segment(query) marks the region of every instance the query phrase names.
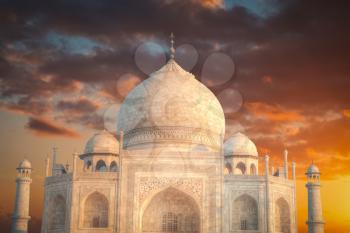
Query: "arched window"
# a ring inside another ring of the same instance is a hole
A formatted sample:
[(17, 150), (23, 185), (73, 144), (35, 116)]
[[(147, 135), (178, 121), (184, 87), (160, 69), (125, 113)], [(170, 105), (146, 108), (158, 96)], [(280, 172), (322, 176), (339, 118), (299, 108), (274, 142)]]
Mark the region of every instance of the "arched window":
[(167, 212), (169, 213), (164, 214), (162, 220), (162, 231), (165, 232), (177, 232), (178, 230), (178, 219), (177, 215), (171, 212)]
[(49, 201), (48, 218), (48, 226), (50, 230), (63, 229), (65, 225), (66, 209), (66, 202), (64, 197), (60, 195), (58, 195)]
[(86, 163), (85, 168), (86, 171), (90, 171), (92, 166), (92, 163), (89, 159)]
[(275, 231), (279, 233), (290, 233), (290, 212), (289, 205), (285, 199), (281, 197), (276, 201), (275, 208)]
[(225, 167), (224, 174), (232, 174), (232, 167), (230, 163), (226, 163)]
[(244, 163), (243, 162), (239, 162), (236, 167), (236, 168), (240, 170), (242, 174), (246, 174), (246, 167)]
[(110, 165), (110, 171), (113, 172), (117, 172), (118, 170), (118, 169), (117, 165), (115, 161), (113, 161)]
[(192, 197), (185, 193), (177, 189), (173, 188), (167, 188), (167, 189), (155, 195), (149, 203), (144, 212), (142, 218), (142, 233), (157, 232), (173, 232), (196, 233), (200, 233), (200, 212), (198, 206), (196, 202)]
[(108, 227), (108, 201), (105, 196), (97, 192), (93, 192), (95, 193), (90, 194), (86, 200), (84, 205), (83, 226), (87, 228), (104, 228)]
[(250, 167), (250, 175), (257, 175), (256, 167), (255, 164), (251, 164)]
[(96, 165), (96, 171), (99, 172), (103, 172), (107, 171), (107, 167), (104, 161), (103, 160), (99, 160)]
[(233, 210), (233, 220), (232, 222), (233, 226), (232, 227), (236, 230), (258, 230), (258, 207), (257, 203), (254, 198), (246, 194), (244, 194), (240, 196), (234, 201)]

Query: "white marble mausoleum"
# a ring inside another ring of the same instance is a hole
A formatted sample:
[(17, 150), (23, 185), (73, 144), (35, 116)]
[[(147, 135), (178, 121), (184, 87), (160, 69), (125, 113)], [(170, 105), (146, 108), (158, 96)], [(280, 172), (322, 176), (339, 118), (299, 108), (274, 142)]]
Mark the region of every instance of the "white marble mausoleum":
[[(288, 164), (288, 151), (283, 152), (284, 165), (275, 169), (269, 166), (269, 156), (259, 156), (256, 145), (244, 134), (225, 135), (225, 116), (221, 105), (213, 93), (190, 73), (181, 68), (172, 57), (167, 64), (133, 89), (125, 99), (120, 108), (117, 125), (118, 131), (114, 134), (104, 130), (95, 134), (88, 140), (82, 153), (74, 156), (72, 169), (57, 163), (55, 152), (51, 163), (46, 163), (45, 194), (42, 229), (41, 233), (240, 233), (297, 233), (296, 210), (296, 184), (295, 163)], [(13, 233), (25, 232), (28, 220), (29, 192), (31, 165), (27, 160), (24, 165), (21, 163), (18, 169), (16, 208), (14, 216)], [(308, 232), (323, 233), (323, 224), (319, 190), (319, 170), (312, 165), (307, 172), (309, 193), (309, 217), (308, 224), (317, 230)]]

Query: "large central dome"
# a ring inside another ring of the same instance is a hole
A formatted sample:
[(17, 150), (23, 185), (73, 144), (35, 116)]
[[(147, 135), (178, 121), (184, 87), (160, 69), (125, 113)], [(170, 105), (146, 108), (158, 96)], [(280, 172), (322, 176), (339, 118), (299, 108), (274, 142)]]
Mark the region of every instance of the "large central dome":
[(184, 144), (193, 146), (198, 145), (202, 145), (211, 150), (218, 150), (221, 145), (223, 136), (225, 129), (225, 117), (221, 105), (213, 93), (190, 73), (181, 68), (174, 59), (170, 59), (167, 64), (157, 71), (151, 74), (149, 78), (142, 82), (129, 93), (121, 106), (118, 121), (118, 132), (124, 131), (124, 147), (130, 147), (160, 144)]

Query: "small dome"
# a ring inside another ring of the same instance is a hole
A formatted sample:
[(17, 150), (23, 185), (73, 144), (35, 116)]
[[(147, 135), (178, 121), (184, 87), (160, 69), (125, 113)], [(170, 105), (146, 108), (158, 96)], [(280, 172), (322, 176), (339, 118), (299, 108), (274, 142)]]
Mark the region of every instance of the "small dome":
[(257, 149), (254, 143), (245, 135), (241, 133), (237, 133), (225, 141), (224, 146), (224, 154), (225, 156), (234, 155), (239, 155), (254, 156), (258, 157), (258, 154)]
[(155, 143), (177, 143), (186, 142), (192, 144), (198, 144), (218, 149), (221, 144), (221, 136), (225, 131), (225, 119), (223, 110), (216, 96), (204, 85), (200, 82), (190, 73), (184, 70), (171, 58), (168, 63), (159, 70), (151, 74), (149, 78), (143, 81), (128, 94), (120, 108), (118, 127), (118, 132), (124, 131), (124, 144), (128, 146), (147, 145)]
[(18, 168), (32, 169), (30, 168), (32, 168), (31, 163), (31, 162), (26, 159), (23, 160), (19, 163)]
[(115, 136), (105, 130), (102, 131), (97, 133), (92, 136), (87, 142), (85, 147), (84, 154), (99, 153), (104, 153), (119, 154), (119, 143)]
[(320, 173), (319, 169), (316, 165), (312, 164), (308, 167), (306, 175), (307, 174), (319, 174)]

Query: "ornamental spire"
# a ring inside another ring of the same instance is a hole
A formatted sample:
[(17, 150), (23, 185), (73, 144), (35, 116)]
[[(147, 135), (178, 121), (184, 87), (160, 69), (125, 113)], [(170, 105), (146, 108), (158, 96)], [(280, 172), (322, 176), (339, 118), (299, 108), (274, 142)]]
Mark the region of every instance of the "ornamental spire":
[(170, 51), (170, 59), (174, 59), (175, 55), (174, 40), (175, 36), (174, 36), (173, 32), (171, 32), (170, 39), (170, 46), (171, 44)]

